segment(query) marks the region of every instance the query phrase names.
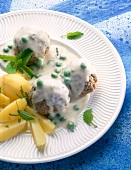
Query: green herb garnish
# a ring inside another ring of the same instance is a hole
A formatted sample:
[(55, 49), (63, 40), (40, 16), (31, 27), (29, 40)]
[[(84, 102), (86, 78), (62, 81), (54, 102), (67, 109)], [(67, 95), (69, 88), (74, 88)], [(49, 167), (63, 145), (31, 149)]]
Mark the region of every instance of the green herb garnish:
[(93, 118), (92, 109), (89, 109), (85, 111), (83, 115), (83, 120), (89, 125), (93, 124), (92, 125), (96, 128), (97, 126), (92, 123)]
[(7, 65), (5, 69), (5, 72), (9, 73), (7, 74), (12, 74), (16, 73), (17, 70), (23, 73), (23, 72), (29, 76), (31, 79), (34, 75), (34, 72), (28, 67), (26, 65), (31, 57), (33, 53), (33, 51), (29, 49), (26, 49), (16, 56), (10, 56), (4, 55), (0, 55), (0, 59), (2, 59), (6, 61), (10, 61)]
[(17, 110), (18, 114), (8, 114), (11, 116), (20, 116), (20, 118), (18, 120), (19, 124), (21, 122), (21, 118), (27, 121), (30, 121), (35, 119), (36, 118), (35, 115), (29, 113), (25, 111), (19, 109), (19, 107), (17, 102), (16, 100), (16, 104), (18, 108), (18, 112)]
[[(22, 87), (21, 85), (20, 90), (20, 92), (22, 96), (16, 95), (20, 98), (25, 98), (27, 102), (28, 107), (29, 106), (33, 106), (32, 99), (32, 93), (30, 92), (25, 92)], [(32, 90), (33, 90), (33, 89), (32, 88)]]
[(2, 88), (0, 86), (0, 94), (2, 92)]
[(58, 56), (59, 55), (59, 51), (57, 47), (56, 48), (56, 55)]
[(21, 118), (19, 118), (18, 120), (19, 124), (21, 122)]
[(34, 115), (22, 110), (18, 110), (18, 114), (19, 114), (21, 118), (27, 121), (30, 121), (35, 119), (36, 118), (35, 115)]
[(84, 33), (77, 31), (75, 32), (70, 32), (66, 34), (61, 36), (62, 37), (67, 37), (67, 39), (73, 40), (81, 38), (84, 34)]
[(4, 126), (7, 128), (9, 128), (9, 125)]
[(13, 116), (20, 116), (17, 114), (11, 114), (11, 113), (8, 115)]

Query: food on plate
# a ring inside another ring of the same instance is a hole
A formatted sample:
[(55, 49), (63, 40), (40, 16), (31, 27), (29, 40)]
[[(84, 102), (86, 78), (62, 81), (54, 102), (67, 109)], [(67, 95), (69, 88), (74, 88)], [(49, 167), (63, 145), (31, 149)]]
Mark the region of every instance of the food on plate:
[[(90, 97), (90, 93), (94, 91), (96, 88), (98, 76), (95, 67), (86, 60), (86, 61), (70, 48), (66, 47), (66, 45), (62, 45), (56, 41), (50, 42), (49, 35), (42, 30), (26, 26), (19, 29), (16, 33), (12, 41), (7, 42), (0, 47), (0, 63), (3, 69), (7, 73), (0, 77), (0, 123), (3, 123), (0, 127), (0, 142), (5, 141), (21, 133), (31, 132), (35, 143), (38, 148), (46, 144), (46, 134), (52, 134), (56, 128), (63, 127), (71, 131), (73, 131), (77, 125), (77, 117), (85, 108)], [(92, 109), (84, 112), (83, 120), (89, 125), (94, 125), (92, 121), (93, 119)], [(80, 32), (73, 32), (65, 35), (69, 40), (81, 38), (84, 34)]]
[(10, 104), (10, 98), (9, 98), (3, 94), (1, 92), (0, 95), (0, 106), (3, 107), (4, 107)]
[[(0, 122), (7, 122), (12, 120), (17, 119), (19, 118), (18, 111), (19, 110), (24, 110), (26, 108), (27, 104), (26, 99), (22, 98), (23, 99), (18, 99), (15, 101), (11, 103), (3, 109), (0, 113)], [(11, 116), (10, 114), (17, 115), (15, 116)]]
[(31, 121), (30, 122), (31, 130), (34, 140), (35, 143), (37, 147), (41, 147), (45, 145), (46, 141), (46, 137), (40, 124), (38, 120), (36, 119)]
[(5, 123), (0, 126), (0, 142), (3, 142), (12, 138), (17, 135), (21, 132), (22, 132), (25, 127), (27, 123), (26, 121), (22, 119), (20, 123), (18, 122), (18, 118), (15, 120), (13, 120), (9, 122)]
[(35, 90), (33, 93), (32, 97), (35, 108), (37, 112), (45, 115), (49, 114), (53, 116), (54, 114), (54, 112), (62, 112), (65, 108), (65, 106), (69, 103), (70, 99), (69, 95), (69, 91), (65, 84), (64, 85), (60, 79), (55, 79), (50, 76), (40, 76), (42, 77), (38, 78), (34, 84), (35, 88)]
[(21, 76), (20, 76), (17, 74), (7, 74), (3, 76), (3, 90), (5, 95), (10, 98), (11, 102), (14, 101), (20, 97), (17, 96), (21, 96), (21, 92), (20, 90), (22, 86), (22, 89), (26, 92), (30, 92), (31, 88), (31, 84)]
[(50, 46), (50, 39), (48, 34), (42, 30), (37, 28), (33, 28), (28, 26), (23, 26), (25, 27), (20, 28), (16, 33), (14, 37), (15, 53), (17, 54), (24, 50), (28, 48), (32, 50), (34, 53), (28, 64), (30, 64), (35, 63), (36, 59), (40, 57), (40, 58), (44, 58), (45, 56), (45, 54), (47, 54), (49, 50)]
[(96, 87), (97, 81), (97, 73), (95, 67), (92, 65), (87, 61), (81, 60), (82, 59), (78, 59), (70, 63), (69, 67), (63, 69), (63, 74), (64, 74), (66, 78), (64, 79), (64, 83), (69, 87), (71, 94), (71, 96), (76, 96), (74, 97), (82, 96), (94, 91)]
[(55, 127), (54, 123), (51, 122), (48, 118), (43, 115), (40, 114), (36, 112), (31, 108), (27, 106), (25, 110), (29, 113), (32, 114), (33, 114), (38, 118), (40, 118), (38, 120), (42, 128), (45, 133), (50, 134), (54, 131)]

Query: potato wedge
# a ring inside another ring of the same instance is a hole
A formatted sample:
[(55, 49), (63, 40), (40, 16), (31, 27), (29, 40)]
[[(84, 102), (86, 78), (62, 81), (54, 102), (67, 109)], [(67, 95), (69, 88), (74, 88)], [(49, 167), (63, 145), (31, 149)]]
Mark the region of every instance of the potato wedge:
[(1, 92), (0, 94), (0, 106), (4, 107), (10, 104), (10, 98), (9, 98), (3, 94)]
[(30, 113), (35, 115), (35, 116), (39, 118), (39, 122), (42, 128), (45, 133), (50, 134), (54, 131), (55, 127), (55, 125), (48, 119), (43, 115), (37, 113), (31, 108), (27, 106), (26, 109), (26, 111)]
[(7, 123), (4, 123), (4, 124), (0, 126), (0, 142), (3, 142), (10, 139), (18, 134), (19, 134), (19, 133), (25, 126), (27, 122), (26, 121), (22, 119), (20, 123), (19, 124), (18, 119), (11, 121)]
[(20, 130), (18, 134), (22, 134), (26, 132), (27, 128), (27, 121), (25, 125), (21, 130), (21, 132)]
[(25, 99), (17, 99), (17, 100), (5, 107), (0, 113), (0, 122), (5, 122), (10, 121), (16, 119), (18, 119), (19, 116), (12, 116), (8, 115), (11, 113), (12, 114), (18, 114), (18, 107), (20, 111), (21, 110), (24, 110), (26, 108), (27, 104), (27, 103)]
[(11, 102), (16, 101), (14, 100), (18, 99), (18, 96), (22, 96), (20, 90), (21, 86), (22, 86), (22, 90), (23, 88), (24, 92), (29, 92), (31, 89), (31, 84), (21, 76), (13, 74), (6, 74), (5, 76), (4, 74), (3, 81), (3, 90), (5, 95), (10, 98)]
[(0, 113), (4, 108), (0, 106)]
[(46, 141), (46, 137), (42, 128), (38, 120), (37, 119), (33, 119), (35, 120), (30, 121), (31, 130), (33, 137), (35, 143), (37, 147), (41, 147), (45, 145)]

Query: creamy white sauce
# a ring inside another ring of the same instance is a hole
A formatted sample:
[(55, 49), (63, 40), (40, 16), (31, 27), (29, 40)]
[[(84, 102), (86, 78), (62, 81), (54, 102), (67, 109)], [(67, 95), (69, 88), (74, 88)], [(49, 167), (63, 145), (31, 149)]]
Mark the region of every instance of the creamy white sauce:
[[(16, 33), (14, 37), (14, 41), (15, 47), (17, 47), (22, 51), (28, 48), (32, 50), (34, 53), (35, 57), (39, 57), (44, 58), (46, 51), (47, 50), (50, 48), (50, 39), (48, 35), (48, 34), (41, 30), (37, 28), (27, 27), (29, 26), (25, 26), (21, 28), (16, 32)], [(27, 38), (27, 43), (22, 42), (22, 37)]]
[[(74, 122), (75, 125), (77, 125), (77, 118), (78, 116), (86, 106), (88, 102), (90, 96), (89, 94), (84, 96), (85, 97), (79, 97), (79, 96), (83, 90), (85, 85), (85, 82), (89, 81), (89, 75), (92, 74), (97, 75), (96, 69), (88, 62), (83, 61), (83, 59), (76, 55), (71, 51), (68, 50), (61, 45), (56, 43), (52, 43), (49, 53), (47, 54), (45, 58), (43, 58), (44, 67), (43, 69), (39, 69), (39, 73), (43, 74), (41, 75), (43, 76), (38, 79), (43, 79), (45, 85), (41, 88), (37, 88), (33, 95), (33, 99), (34, 103), (36, 103), (40, 101), (46, 100), (47, 104), (50, 108), (50, 113), (54, 118), (57, 122), (57, 127), (62, 127), (60, 126), (66, 127), (68, 122), (70, 121)], [(70, 85), (71, 87), (70, 94), (71, 100), (69, 97), (69, 91), (63, 83), (63, 78), (61, 78), (61, 75), (63, 75), (64, 70), (70, 70), (71, 74), (70, 77), (72, 81), (71, 81)], [(58, 110), (61, 114), (61, 115), (66, 117), (66, 121), (64, 122), (60, 122), (58, 118), (54, 117), (56, 113), (53, 112), (53, 105), (57, 105)], [(13, 43), (10, 41), (0, 46), (0, 54), (10, 55), (14, 55), (14, 49), (11, 49), (8, 53), (4, 53), (2, 49)], [(52, 72), (57, 68), (61, 68), (62, 72), (58, 73), (58, 78), (55, 79), (51, 77)], [(83, 70), (80, 66), (82, 62), (86, 64), (87, 68)], [(60, 55), (65, 56), (66, 56), (67, 60), (61, 60), (59, 59)], [(76, 111), (73, 108), (74, 105), (79, 105), (80, 109)], [(57, 67), (55, 62), (61, 62), (62, 66), (61, 67)], [(36, 80), (34, 77), (30, 82), (34, 85)], [(58, 48), (59, 54), (57, 57), (56, 53), (56, 48)], [(2, 60), (0, 62), (5, 64), (6, 65)]]
[[(72, 98), (77, 97), (79, 97), (84, 89), (85, 85), (86, 84), (84, 83), (89, 81), (89, 76), (92, 74), (96, 76), (97, 76), (96, 70), (90, 63), (85, 61), (82, 59), (75, 59), (74, 61), (73, 59), (68, 68), (63, 70), (64, 72), (64, 70), (68, 70), (70, 71), (70, 75), (71, 81), (70, 85), (71, 91), (70, 89), (71, 95)], [(86, 67), (85, 69), (81, 68), (81, 63), (83, 63), (87, 66)]]

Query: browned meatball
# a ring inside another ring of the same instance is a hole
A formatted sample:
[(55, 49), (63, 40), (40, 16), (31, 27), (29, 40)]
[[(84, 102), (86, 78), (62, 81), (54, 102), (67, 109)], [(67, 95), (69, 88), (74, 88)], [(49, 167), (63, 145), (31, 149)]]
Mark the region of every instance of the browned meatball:
[(94, 91), (96, 89), (97, 81), (96, 75), (95, 77), (92, 73), (89, 77), (89, 81), (87, 82), (85, 82), (85, 87), (80, 96), (83, 96)]
[[(35, 108), (38, 113), (46, 115), (50, 114), (50, 107), (47, 105), (45, 100), (35, 103)], [(57, 112), (58, 111), (56, 107), (54, 105), (54, 110), (52, 111)]]
[(39, 28), (34, 28), (25, 26), (25, 27), (20, 28), (16, 33), (14, 37), (14, 45), (15, 53), (16, 55), (20, 53), (22, 51), (28, 48), (32, 50), (34, 53), (31, 58), (29, 62), (28, 61), (29, 66), (30, 64), (34, 64), (34, 62), (36, 59), (37, 58), (41, 58), (43, 59), (48, 52), (50, 47), (50, 38), (48, 34), (42, 30), (38, 29)]
[[(70, 102), (69, 91), (65, 84), (64, 85), (60, 79), (55, 79), (50, 76), (42, 76), (34, 82), (35, 91), (33, 91), (32, 98), (34, 106), (37, 112), (38, 112), (45, 115), (49, 114), (53, 116), (55, 112), (62, 112), (65, 108), (66, 105)], [(38, 82), (39, 83), (40, 81), (41, 85), (39, 86)]]

